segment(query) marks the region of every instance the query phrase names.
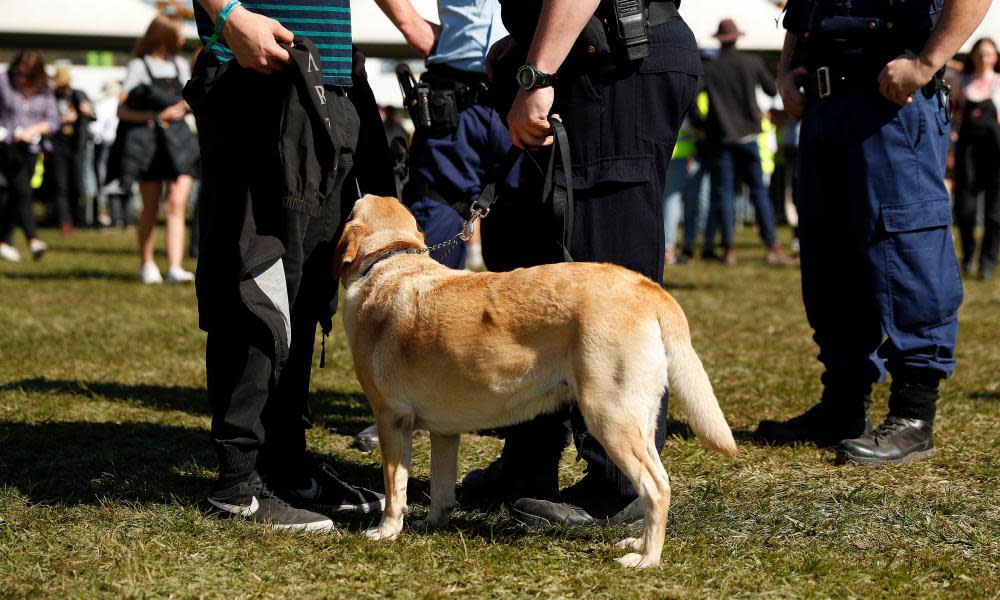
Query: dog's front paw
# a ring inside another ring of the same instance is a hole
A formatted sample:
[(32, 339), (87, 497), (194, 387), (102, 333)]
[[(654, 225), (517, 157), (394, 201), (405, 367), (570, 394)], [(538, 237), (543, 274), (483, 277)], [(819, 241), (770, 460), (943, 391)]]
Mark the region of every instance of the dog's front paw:
[(626, 538), (616, 544), (615, 547), (617, 549), (622, 549), (643, 550), (644, 543), (642, 538), (638, 538), (630, 537), (631, 538)]
[(635, 553), (629, 553), (615, 560), (623, 566), (629, 568), (644, 569), (658, 566), (660, 560), (651, 560), (648, 555)]
[(400, 533), (401, 527), (387, 527), (380, 525), (379, 526), (367, 529), (364, 533), (367, 538), (372, 541), (391, 540), (395, 540)]

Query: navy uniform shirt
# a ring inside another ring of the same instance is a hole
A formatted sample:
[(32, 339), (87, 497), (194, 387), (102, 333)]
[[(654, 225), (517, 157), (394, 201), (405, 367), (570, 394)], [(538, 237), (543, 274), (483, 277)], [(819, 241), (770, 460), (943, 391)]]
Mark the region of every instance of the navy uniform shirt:
[[(344, 86), (351, 86), (352, 42), (350, 0), (265, 0), (265, 2), (244, 2), (243, 7), (251, 11), (275, 19), (297, 36), (309, 37), (320, 52), (325, 84)], [(195, 1), (195, 14), (200, 38), (206, 45), (214, 29), (212, 20), (200, 5)], [(235, 57), (223, 38), (210, 48), (214, 55), (223, 63)]]

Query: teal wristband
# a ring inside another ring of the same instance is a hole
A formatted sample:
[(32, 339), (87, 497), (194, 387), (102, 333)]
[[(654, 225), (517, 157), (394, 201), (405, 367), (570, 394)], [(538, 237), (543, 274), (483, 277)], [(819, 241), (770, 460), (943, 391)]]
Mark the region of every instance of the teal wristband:
[(231, 13), (238, 7), (242, 6), (241, 0), (230, 0), (222, 9), (219, 14), (215, 23), (213, 33), (210, 37), (206, 49), (209, 48), (217, 42), (221, 36), (223, 28)]

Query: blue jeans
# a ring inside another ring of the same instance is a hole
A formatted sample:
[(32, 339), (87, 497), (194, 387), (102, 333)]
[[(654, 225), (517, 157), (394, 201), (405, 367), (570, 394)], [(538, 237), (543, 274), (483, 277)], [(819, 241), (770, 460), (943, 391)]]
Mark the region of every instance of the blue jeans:
[(664, 232), (666, 252), (673, 251), (676, 245), (677, 231), (681, 216), (681, 206), (682, 196), (687, 184), (688, 176), (687, 168), (688, 158), (672, 159), (667, 168), (666, 187), (663, 198)]
[[(693, 254), (694, 248), (698, 235), (705, 230), (709, 201), (709, 189), (704, 162), (700, 163), (695, 159), (673, 159), (668, 167), (666, 189), (663, 202), (665, 242), (666, 251), (673, 250), (676, 246), (678, 225), (683, 212), (683, 227), (684, 233), (683, 252)], [(688, 171), (689, 160), (692, 168)]]
[(737, 176), (749, 186), (750, 199), (754, 207), (761, 237), (768, 249), (777, 243), (774, 215), (767, 189), (764, 183), (758, 144), (755, 141), (741, 144), (715, 144), (708, 150), (711, 178), (711, 203), (705, 238), (705, 251), (710, 252), (714, 250), (716, 232), (721, 226), (723, 247), (728, 248), (734, 245), (735, 216), (734, 211), (734, 189)]

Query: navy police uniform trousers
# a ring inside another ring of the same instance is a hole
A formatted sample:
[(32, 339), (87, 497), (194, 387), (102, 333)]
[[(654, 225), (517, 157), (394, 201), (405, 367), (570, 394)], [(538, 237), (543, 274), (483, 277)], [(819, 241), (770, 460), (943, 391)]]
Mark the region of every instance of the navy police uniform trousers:
[(950, 125), (946, 103), (941, 93), (928, 97), (918, 90), (909, 105), (900, 108), (872, 89), (811, 101), (802, 122), (798, 159), (802, 285), (805, 308), (828, 376), (872, 382), (884, 381), (886, 366), (895, 378), (916, 372), (943, 379), (953, 371), (957, 328), (957, 311), (963, 297), (950, 227), (951, 215), (949, 196), (943, 182)]
[[(446, 200), (471, 204), (479, 197), (485, 184), (494, 177), (504, 155), (511, 145), (509, 134), (496, 110), (484, 105), (477, 104), (460, 111), (456, 130), (446, 134), (437, 134), (424, 130), (417, 130), (410, 146), (410, 168), (433, 190)], [(430, 246), (450, 239), (460, 232), (468, 215), (460, 215), (451, 207), (431, 197), (423, 196), (406, 200), (425, 237), (425, 243)], [(450, 268), (464, 268), (466, 249), (464, 244), (459, 244), (445, 256), (442, 250), (431, 255)], [(520, 164), (516, 164), (505, 181), (510, 185), (517, 181)]]
[[(569, 250), (574, 260), (620, 264), (661, 283), (664, 269), (664, 238), (661, 202), (667, 169), (680, 126), (697, 93), (702, 65), (693, 34), (679, 16), (649, 30), (650, 54), (639, 67), (617, 76), (605, 79), (560, 71), (556, 86), (553, 112), (560, 115), (567, 130), (571, 152), (574, 193), (574, 236)], [(568, 440), (567, 411), (578, 455), (588, 462), (587, 474), (606, 484), (608, 492), (630, 500), (636, 496), (630, 483), (587, 430), (578, 411), (574, 408), (507, 429), (504, 453), (505, 471), (509, 460), (519, 472), (530, 471), (550, 480), (550, 489), (556, 488), (558, 463)], [(541, 183), (536, 170), (524, 163), (518, 193), (499, 196), (483, 228), (483, 259), (492, 272), (559, 261), (550, 216), (540, 207)], [(663, 448), (668, 397), (665, 393), (656, 434), (657, 449)]]

